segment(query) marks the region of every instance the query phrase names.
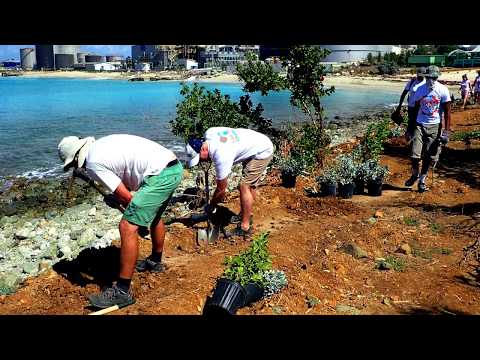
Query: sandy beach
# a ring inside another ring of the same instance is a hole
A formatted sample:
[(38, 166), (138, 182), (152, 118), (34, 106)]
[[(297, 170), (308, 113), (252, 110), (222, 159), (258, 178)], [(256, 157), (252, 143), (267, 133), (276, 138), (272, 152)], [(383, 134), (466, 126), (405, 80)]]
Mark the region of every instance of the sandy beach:
[[(148, 81), (152, 77), (157, 77), (166, 81), (171, 80), (178, 81), (182, 80), (181, 74), (173, 71), (151, 72), (147, 73), (103, 72), (98, 73), (81, 71), (53, 71), (49, 72), (37, 71), (29, 71), (22, 74), (23, 77), (49, 78), (72, 78), (106, 80), (126, 80), (136, 77), (141, 77)], [(361, 86), (398, 88), (400, 92), (405, 85), (405, 83), (414, 75), (410, 74), (402, 74), (394, 76), (355, 76), (328, 74), (325, 79), (325, 85), (330, 86)], [(467, 74), (472, 83), (477, 74), (478, 69), (474, 68), (470, 69), (450, 69), (442, 69), (441, 81), (455, 82), (459, 84), (463, 74)], [(234, 74), (229, 74), (223, 73), (210, 76), (196, 76), (186, 80), (189, 81), (215, 83), (240, 83), (238, 76)], [(448, 84), (449, 89), (455, 93), (459, 92), (459, 85), (453, 84)]]

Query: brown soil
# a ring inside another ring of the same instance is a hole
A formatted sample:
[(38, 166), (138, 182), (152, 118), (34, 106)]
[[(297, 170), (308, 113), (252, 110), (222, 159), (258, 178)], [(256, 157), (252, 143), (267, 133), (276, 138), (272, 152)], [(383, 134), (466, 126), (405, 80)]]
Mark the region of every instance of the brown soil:
[[(312, 179), (299, 179), (295, 189), (281, 188), (278, 178), (272, 175), (267, 186), (261, 187), (253, 210), (256, 232), (270, 230), (269, 249), (273, 257), (273, 267), (285, 271), (289, 284), (281, 293), (240, 310), (238, 314), (342, 314), (338, 305), (352, 306), (362, 314), (480, 314), (480, 289), (474, 263), (459, 265), (465, 246), (470, 244), (478, 237), (480, 224), (468, 230), (474, 223), (473, 216), (480, 211), (480, 156), (478, 144), (466, 150), (463, 143), (450, 143), (437, 167), (433, 187), (430, 176), (428, 180), (431, 190), (423, 194), (405, 189), (402, 184), (409, 175), (408, 155), (402, 145), (391, 143), (381, 161), (390, 167), (392, 174), (381, 197), (357, 196), (350, 200), (342, 200), (308, 197), (302, 189), (313, 184)], [(224, 256), (237, 254), (249, 244), (242, 241), (233, 244), (220, 240), (216, 245), (195, 245), (193, 229), (176, 224), (170, 226), (166, 240), (165, 259), (168, 269), (164, 274), (136, 274), (132, 282), (137, 303), (111, 314), (201, 314), (204, 302), (223, 270)], [(57, 265), (48, 273), (26, 281), (21, 289), (14, 294), (0, 297), (0, 314), (88, 314), (86, 295), (98, 291), (102, 285), (115, 278), (119, 256), (118, 242), (108, 249), (85, 251), (76, 261)], [(480, 110), (453, 113), (454, 130), (480, 129)], [(404, 271), (375, 269), (375, 258), (390, 256), (401, 258), (406, 266)], [(346, 241), (354, 242), (368, 253), (368, 258), (356, 259), (337, 249)], [(233, 211), (239, 211), (238, 193), (233, 193), (227, 204)], [(412, 256), (396, 253), (399, 246), (407, 242), (413, 250)], [(140, 257), (150, 254), (149, 241), (140, 241)], [(318, 299), (310, 308), (306, 297)]]

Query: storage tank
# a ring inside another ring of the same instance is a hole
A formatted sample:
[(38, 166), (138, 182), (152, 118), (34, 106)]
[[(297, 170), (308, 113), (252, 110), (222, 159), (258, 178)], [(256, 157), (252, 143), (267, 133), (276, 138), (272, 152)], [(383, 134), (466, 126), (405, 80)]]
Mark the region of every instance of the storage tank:
[(121, 56), (115, 55), (107, 55), (106, 57), (106, 61), (109, 62), (120, 62), (124, 60), (125, 59)]
[(77, 61), (77, 54), (80, 50), (80, 46), (78, 45), (55, 45), (54, 48), (54, 53), (57, 54), (62, 54), (73, 55), (74, 57), (74, 63), (78, 62)]
[(86, 55), (85, 58), (86, 63), (103, 62), (105, 62), (105, 56), (97, 55)]
[(388, 53), (393, 51), (393, 45), (320, 45), (320, 47), (328, 49), (332, 51), (323, 61), (328, 62), (355, 62), (362, 61), (366, 60), (369, 53), (374, 57), (378, 56), (379, 53), (383, 55), (383, 54)]
[(55, 65), (56, 69), (68, 68), (72, 68), (74, 64), (74, 60), (75, 56), (72, 54), (55, 54)]
[(51, 70), (55, 68), (54, 49), (54, 45), (35, 45), (35, 53), (37, 68), (40, 69), (49, 69)]
[(21, 66), (23, 70), (31, 70), (35, 67), (36, 63), (35, 49), (33, 48), (24, 48), (20, 49), (20, 54)]
[(86, 53), (78, 52), (77, 55), (77, 63), (80, 64), (85, 64), (86, 60), (85, 59), (86, 55), (88, 55), (88, 53)]

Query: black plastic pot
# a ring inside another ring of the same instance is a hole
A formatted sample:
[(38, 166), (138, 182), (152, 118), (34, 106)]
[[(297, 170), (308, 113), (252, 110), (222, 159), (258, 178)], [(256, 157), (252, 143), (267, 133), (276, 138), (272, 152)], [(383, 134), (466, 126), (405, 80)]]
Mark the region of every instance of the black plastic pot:
[(339, 190), (339, 196), (346, 199), (354, 197), (353, 196), (353, 194), (355, 185), (353, 183), (349, 183), (351, 184), (340, 185)]
[(382, 192), (383, 180), (372, 180), (374, 181), (370, 181), (367, 183), (368, 195), (373, 196), (381, 196), (382, 194)]
[(246, 305), (247, 292), (238, 282), (229, 280), (224, 278), (217, 279), (216, 287), (212, 296), (207, 299), (203, 311), (203, 316), (224, 316), (235, 315), (238, 309)]
[(244, 288), (246, 292), (246, 298), (245, 305), (255, 302), (259, 300), (263, 297), (264, 293), (264, 288), (254, 283), (248, 283)]
[(290, 173), (286, 172), (282, 172), (281, 175), (282, 182), (282, 186), (286, 188), (291, 188), (295, 187), (296, 183), (296, 180), (297, 176), (293, 175)]
[(356, 179), (354, 182), (355, 187), (354, 190), (354, 194), (356, 195), (360, 195), (364, 194), (364, 191), (365, 185), (364, 181), (360, 179)]
[(321, 190), (322, 196), (336, 196), (337, 194), (337, 184), (327, 183), (321, 183)]

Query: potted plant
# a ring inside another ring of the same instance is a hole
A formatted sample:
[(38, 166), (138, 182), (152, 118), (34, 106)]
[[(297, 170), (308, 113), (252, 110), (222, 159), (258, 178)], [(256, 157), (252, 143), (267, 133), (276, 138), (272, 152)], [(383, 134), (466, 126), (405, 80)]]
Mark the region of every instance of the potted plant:
[(234, 315), (238, 309), (251, 303), (260, 300), (263, 296), (268, 280), (264, 275), (267, 271), (271, 269), (271, 259), (267, 247), (268, 237), (269, 233), (265, 232), (253, 238), (251, 246), (237, 256), (230, 256), (225, 259), (226, 268), (221, 278), (217, 280), (216, 287), (211, 297), (206, 301), (203, 314), (208, 316), (215, 315)]
[(353, 196), (354, 186), (354, 181), (356, 174), (357, 170), (357, 166), (354, 161), (352, 155), (342, 155), (337, 158), (337, 162), (336, 169), (338, 175), (339, 189), (339, 195), (343, 198), (350, 198)]
[(326, 167), (321, 175), (317, 178), (317, 182), (320, 186), (321, 192), (323, 196), (337, 196), (337, 190), (338, 174), (335, 167)]
[(370, 159), (365, 162), (362, 166), (364, 174), (364, 178), (367, 183), (368, 194), (372, 196), (381, 196), (383, 183), (385, 179), (389, 172), (388, 167), (380, 165), (378, 161), (374, 159)]
[(304, 168), (302, 161), (299, 157), (291, 154), (290, 154), (288, 156), (280, 158), (279, 165), (281, 172), (282, 186), (287, 188), (291, 188), (295, 187), (296, 181), (297, 176), (301, 174)]

